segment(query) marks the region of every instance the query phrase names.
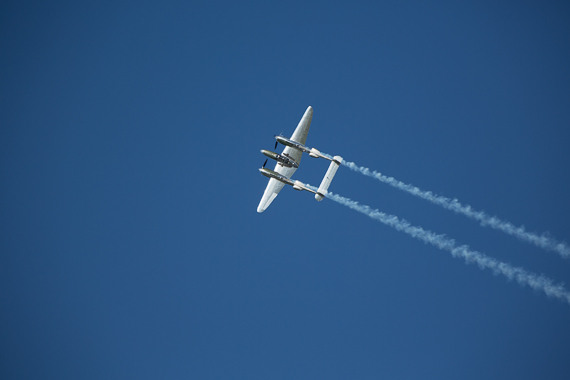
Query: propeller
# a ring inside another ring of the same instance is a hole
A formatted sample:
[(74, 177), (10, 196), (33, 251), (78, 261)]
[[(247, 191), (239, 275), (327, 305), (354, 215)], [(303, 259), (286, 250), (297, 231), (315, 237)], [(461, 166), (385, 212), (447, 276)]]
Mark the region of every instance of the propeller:
[(262, 167), (265, 168), (265, 167), (267, 163), (268, 159), (266, 159)]
[(278, 141), (275, 141), (274, 151), (275, 150), (276, 150), (278, 143)]

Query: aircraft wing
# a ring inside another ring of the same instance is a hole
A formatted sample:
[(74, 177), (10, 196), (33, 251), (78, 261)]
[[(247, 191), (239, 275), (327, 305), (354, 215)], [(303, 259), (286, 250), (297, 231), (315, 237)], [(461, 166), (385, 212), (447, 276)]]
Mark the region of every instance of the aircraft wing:
[[(258, 214), (262, 212), (271, 204), (285, 184), (273, 178), (270, 178), (268, 183), (257, 209)], [(305, 145), (313, 114), (313, 108), (309, 105), (290, 139)], [(287, 154), (299, 164), (302, 156), (302, 151), (286, 146), (281, 154)], [(292, 176), (296, 170), (295, 166), (290, 168), (276, 164), (274, 170), (274, 171), (288, 178)]]

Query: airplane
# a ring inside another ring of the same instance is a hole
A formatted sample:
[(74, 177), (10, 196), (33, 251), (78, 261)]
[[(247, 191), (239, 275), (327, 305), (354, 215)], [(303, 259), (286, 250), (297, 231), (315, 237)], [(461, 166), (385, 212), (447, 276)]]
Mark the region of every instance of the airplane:
[[(314, 148), (310, 148), (305, 145), (313, 114), (313, 108), (309, 105), (290, 139), (283, 136), (275, 136), (276, 141), (275, 146), (275, 150), (279, 142), (286, 147), (281, 154), (265, 150), (260, 150), (265, 156), (276, 161), (275, 168), (272, 170), (265, 167), (267, 159), (259, 170), (261, 174), (269, 178), (269, 181), (257, 209), (257, 213), (262, 213), (274, 200), (285, 184), (292, 186), (296, 190), (314, 192), (316, 201), (321, 201), (325, 196), (332, 180), (336, 172), (342, 161), (342, 157), (338, 156), (331, 157), (322, 153)], [(299, 181), (290, 179), (298, 168), (302, 157), (303, 152), (308, 153), (312, 157), (328, 159), (331, 163), (317, 191), (310, 188), (306, 185)]]

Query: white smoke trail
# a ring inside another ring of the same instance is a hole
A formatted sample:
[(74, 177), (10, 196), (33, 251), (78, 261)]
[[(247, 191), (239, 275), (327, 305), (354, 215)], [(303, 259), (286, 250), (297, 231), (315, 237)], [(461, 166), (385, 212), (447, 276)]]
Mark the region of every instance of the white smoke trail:
[(441, 206), (456, 213), (464, 215), (479, 222), (483, 226), (487, 226), (500, 231), (537, 246), (543, 249), (553, 251), (557, 253), (564, 258), (570, 258), (570, 247), (563, 242), (559, 242), (549, 236), (541, 235), (526, 231), (523, 226), (517, 227), (511, 223), (489, 215), (482, 211), (473, 210), (471, 206), (462, 204), (457, 200), (434, 194), (429, 191), (422, 190), (417, 187), (400, 181), (377, 172), (348, 161), (343, 161), (342, 164), (352, 170), (376, 179), (391, 186), (409, 193), (420, 198), (427, 200), (434, 204)]
[(410, 223), (393, 215), (386, 214), (378, 210), (373, 210), (368, 206), (362, 205), (355, 201), (329, 192), (326, 197), (348, 207), (397, 230), (405, 233), (428, 244), (449, 252), (456, 258), (463, 258), (467, 264), (475, 263), (482, 269), (489, 269), (495, 274), (502, 274), (510, 280), (514, 280), (521, 284), (543, 292), (548, 296), (558, 298), (570, 304), (570, 293), (561, 285), (554, 284), (552, 280), (544, 276), (531, 273), (519, 267), (514, 267), (509, 264), (487, 256), (477, 251), (472, 250), (466, 245), (457, 246), (454, 240), (445, 236), (426, 230), (421, 227), (411, 225)]

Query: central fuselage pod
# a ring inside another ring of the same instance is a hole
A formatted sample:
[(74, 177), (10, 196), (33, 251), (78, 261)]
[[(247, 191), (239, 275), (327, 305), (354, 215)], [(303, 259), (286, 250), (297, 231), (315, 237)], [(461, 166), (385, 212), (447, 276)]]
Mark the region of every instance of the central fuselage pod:
[(280, 154), (268, 150), (262, 149), (261, 152), (262, 154), (271, 159), (277, 161), (280, 165), (288, 167), (293, 167), (298, 168), (299, 165), (296, 161), (284, 154)]

